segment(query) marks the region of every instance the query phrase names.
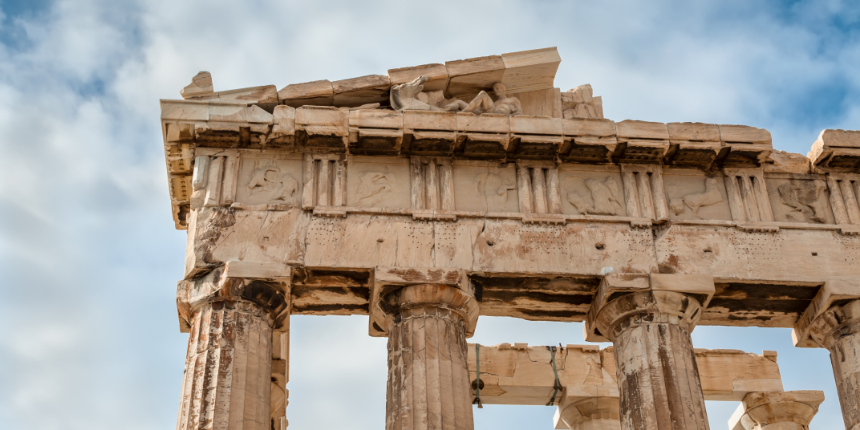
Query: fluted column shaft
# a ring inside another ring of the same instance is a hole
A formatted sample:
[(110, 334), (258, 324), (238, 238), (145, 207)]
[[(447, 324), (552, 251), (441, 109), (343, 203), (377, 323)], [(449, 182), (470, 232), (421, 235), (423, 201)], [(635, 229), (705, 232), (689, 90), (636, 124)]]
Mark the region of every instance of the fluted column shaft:
[(388, 332), (388, 378), (386, 412), (386, 430), (470, 430), (474, 429), (470, 392), (465, 333), (464, 304), (469, 301), (465, 293), (452, 287), (432, 285), (405, 286), (394, 300), (397, 309)]
[(245, 300), (225, 301), (205, 304), (194, 313), (189, 340), (178, 420), (177, 430), (219, 429), (230, 430), (270, 430), (270, 385), (272, 361), (272, 329), (269, 316), (261, 306)]
[(815, 341), (829, 350), (838, 393), (844, 421), (847, 430), (860, 430), (860, 300), (856, 300), (847, 304), (830, 309), (816, 319), (810, 326), (810, 335)]
[(621, 426), (619, 418), (619, 399), (614, 397), (600, 397), (580, 401), (567, 406), (561, 411), (560, 418), (570, 430), (620, 430)]
[(610, 302), (599, 311), (596, 322), (601, 332), (613, 341), (620, 397), (620, 420), (622, 430), (709, 430), (705, 403), (691, 339), (690, 333), (701, 313), (701, 305), (694, 299), (682, 293), (663, 291), (649, 291), (625, 295)]

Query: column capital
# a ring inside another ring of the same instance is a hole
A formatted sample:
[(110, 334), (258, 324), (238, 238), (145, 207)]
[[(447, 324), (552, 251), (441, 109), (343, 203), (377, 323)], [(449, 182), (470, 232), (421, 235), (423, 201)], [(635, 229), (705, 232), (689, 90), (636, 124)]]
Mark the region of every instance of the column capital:
[[(584, 428), (585, 423), (590, 421), (595, 422), (592, 426), (586, 428), (613, 429), (620, 429), (620, 410), (619, 399), (616, 397), (596, 397), (589, 399), (581, 400), (558, 409), (555, 428), (562, 428), (577, 429)], [(567, 427), (562, 427), (558, 421), (561, 421)], [(598, 422), (601, 426), (597, 426)]]
[(818, 410), (819, 405), (824, 401), (825, 397), (823, 391), (791, 391), (787, 392), (755, 392), (747, 395), (729, 421), (729, 430), (768, 430), (769, 425), (777, 425), (773, 428), (784, 429), (807, 429)]
[[(807, 308), (795, 324), (792, 334), (794, 344), (798, 347), (817, 347), (828, 348), (829, 335), (833, 333), (835, 329), (850, 325), (850, 321), (860, 315), (860, 311), (847, 306), (860, 298), (860, 280), (853, 278), (835, 278), (827, 281), (820, 289)], [(846, 331), (840, 335), (846, 335), (854, 332)]]
[(631, 327), (650, 322), (657, 323), (671, 323), (691, 332), (702, 315), (702, 305), (695, 299), (685, 294), (668, 291), (648, 291), (628, 294), (612, 301), (602, 308), (593, 321), (594, 326), (601, 335), (612, 341), (623, 331)]
[(614, 321), (625, 316), (631, 317), (637, 314), (665, 314), (665, 320), (654, 320), (654, 322), (669, 322), (674, 321), (667, 315), (676, 315), (675, 321), (682, 324), (691, 331), (702, 315), (701, 309), (706, 308), (715, 292), (713, 277), (702, 275), (672, 274), (608, 274), (602, 280), (586, 318), (584, 327), (586, 340), (592, 342), (608, 342), (611, 338), (607, 331)]
[(370, 335), (376, 337), (387, 337), (389, 328), (396, 315), (408, 310), (431, 307), (448, 309), (459, 317), (465, 322), (466, 336), (470, 337), (474, 334), (479, 312), (479, 306), (465, 271), (457, 269), (431, 268), (403, 268), (377, 267), (374, 271), (374, 280), (371, 293), (369, 326)]
[(181, 332), (189, 332), (194, 313), (200, 308), (208, 304), (221, 301), (235, 301), (244, 300), (257, 304), (269, 313), (269, 325), (276, 329), (284, 325), (290, 310), (290, 287), (291, 267), (278, 263), (249, 263), (238, 261), (230, 261), (204, 275), (194, 279), (179, 281), (177, 287), (177, 305)]

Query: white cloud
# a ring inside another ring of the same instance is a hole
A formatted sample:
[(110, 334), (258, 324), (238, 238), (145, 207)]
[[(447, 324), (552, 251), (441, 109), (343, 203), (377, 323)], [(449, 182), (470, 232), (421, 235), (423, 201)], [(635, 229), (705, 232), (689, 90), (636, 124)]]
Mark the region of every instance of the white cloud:
[[(172, 231), (158, 119), (158, 98), (173, 98), (199, 69), (213, 72), (216, 89), (346, 78), (384, 72), (391, 68), (558, 45), (563, 61), (555, 82), (566, 89), (589, 81), (604, 99), (606, 115), (614, 119), (743, 123), (771, 129), (777, 148), (805, 153), (822, 127), (858, 128), (860, 76), (859, 9), (853, 1), (801, 1), (782, 11), (778, 2), (712, 1), (686, 3), (671, 1), (438, 1), (429, 3), (324, 1), (154, 1), (57, 0), (46, 10), (22, 16), (0, 15), (0, 27), (9, 38), (0, 38), (0, 102), (0, 268), (3, 275), (0, 323), (12, 331), (0, 344), (0, 421), (9, 429), (163, 428), (174, 423), (186, 337), (177, 331), (172, 289), (180, 276), (185, 233)], [(366, 337), (365, 318), (297, 319), (293, 326), (304, 333), (294, 335), (290, 419), (295, 428), (319, 427), (319, 423), (370, 429), (381, 425), (384, 405), (384, 342)], [(707, 329), (695, 342), (711, 347), (779, 349), (787, 388), (827, 390), (828, 399), (815, 423), (820, 428), (840, 427), (838, 406), (825, 355), (793, 349), (785, 333)], [(481, 323), (478, 342), (582, 343), (579, 325), (544, 324), (488, 319)], [(547, 408), (511, 408), (494, 414), (476, 413), (479, 425), (512, 428), (529, 424), (549, 426)], [(354, 362), (340, 362), (320, 352), (334, 347), (354, 351)], [(725, 410), (711, 415), (714, 428), (724, 427)]]

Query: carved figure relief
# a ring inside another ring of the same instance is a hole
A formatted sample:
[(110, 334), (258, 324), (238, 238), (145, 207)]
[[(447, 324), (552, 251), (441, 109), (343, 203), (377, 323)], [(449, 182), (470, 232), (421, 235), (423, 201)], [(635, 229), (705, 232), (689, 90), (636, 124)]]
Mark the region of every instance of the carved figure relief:
[(516, 98), (506, 96), (506, 86), (500, 82), (493, 85), (493, 91), (498, 100), (494, 101), (486, 92), (482, 91), (463, 109), (464, 112), (485, 113), (494, 113), (506, 115), (522, 115), (523, 113), (520, 100)]
[(280, 168), (275, 166), (267, 166), (256, 169), (252, 172), (250, 180), (247, 186), (250, 191), (250, 196), (269, 196), (269, 202), (297, 206), (298, 198), (297, 194), (298, 186), (297, 180), (287, 173), (281, 174)]
[(670, 210), (676, 215), (682, 215), (688, 207), (695, 217), (701, 219), (698, 213), (701, 208), (719, 203), (724, 200), (719, 188), (719, 184), (715, 178), (705, 178), (705, 191), (700, 193), (687, 194), (684, 197), (670, 200), (669, 205)]
[[(579, 214), (604, 215), (617, 216), (623, 214), (623, 206), (619, 199), (622, 194), (619, 184), (614, 177), (608, 177), (602, 181), (592, 178), (584, 179), (574, 176), (566, 180), (565, 190), (572, 190), (567, 193), (567, 200), (576, 209)], [(577, 181), (582, 181), (588, 191), (584, 190), (582, 186), (577, 186)]]
[(392, 178), (389, 178), (389, 174), (378, 172), (366, 172), (360, 178), (360, 183), (356, 195), (356, 206), (370, 207), (379, 205), (388, 194), (393, 192), (394, 182)]
[(407, 83), (396, 85), (391, 88), (390, 97), (391, 107), (398, 111), (413, 110), (448, 111), (455, 112), (463, 110), (467, 105), (465, 102), (455, 99), (445, 99), (442, 91), (437, 91), (429, 93), (423, 92), (423, 84), (428, 78), (424, 76), (419, 77)]
[(483, 90), (468, 104), (458, 99), (445, 99), (442, 90), (428, 93), (423, 91), (423, 84), (427, 81), (427, 77), (421, 76), (412, 81), (391, 87), (390, 98), (391, 105), (396, 111), (415, 110), (446, 111), (455, 112), (494, 113), (508, 115), (519, 115), (523, 114), (521, 103), (519, 99), (505, 96), (507, 90), (504, 84), (500, 83), (493, 84), (493, 93), (498, 97), (495, 101)]
[(509, 178), (505, 178), (493, 173), (483, 173), (476, 177), (477, 192), (486, 198), (488, 207), (497, 207), (502, 205), (508, 201), (508, 192), (517, 188), (514, 181)]
[(791, 221), (804, 222), (827, 223), (825, 212), (829, 209), (827, 205), (826, 199), (822, 199), (823, 192), (827, 187), (825, 182), (817, 180), (815, 181), (795, 181), (783, 184), (777, 187), (778, 192), (782, 203), (792, 208), (785, 216)]

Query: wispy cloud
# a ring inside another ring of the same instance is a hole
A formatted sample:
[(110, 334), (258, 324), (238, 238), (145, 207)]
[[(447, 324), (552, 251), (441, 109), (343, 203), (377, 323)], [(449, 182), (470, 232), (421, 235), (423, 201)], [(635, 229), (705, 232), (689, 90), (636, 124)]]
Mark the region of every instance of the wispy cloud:
[[(174, 423), (186, 337), (178, 333), (173, 298), (175, 281), (180, 278), (185, 234), (172, 229), (158, 118), (158, 98), (178, 98), (178, 92), (199, 69), (212, 71), (217, 89), (354, 77), (412, 65), (558, 45), (563, 61), (555, 82), (564, 89), (588, 82), (604, 97), (606, 115), (613, 119), (742, 123), (770, 129), (777, 148), (805, 153), (822, 128), (860, 128), (860, 25), (860, 6), (850, 1), (603, 1), (438, 1), (430, 3), (325, 1), (165, 1), (58, 0), (39, 2), (0, 2), (0, 274), (0, 321), (6, 329), (0, 345), (0, 422), (8, 429), (54, 429), (163, 428)], [(384, 404), (384, 342), (366, 337), (366, 318), (294, 318), (290, 420), (295, 428), (346, 426), (371, 429), (382, 425)], [(838, 406), (825, 351), (793, 350), (785, 330), (698, 329), (696, 346), (779, 350), (787, 389), (827, 389), (828, 399), (815, 423), (818, 428), (840, 428)], [(485, 319), (479, 326), (478, 342), (582, 343), (579, 325)], [(476, 414), (479, 425), (513, 429), (529, 423), (549, 427), (550, 408), (513, 408), (497, 414)], [(713, 406), (712, 426), (722, 428), (731, 408)]]

